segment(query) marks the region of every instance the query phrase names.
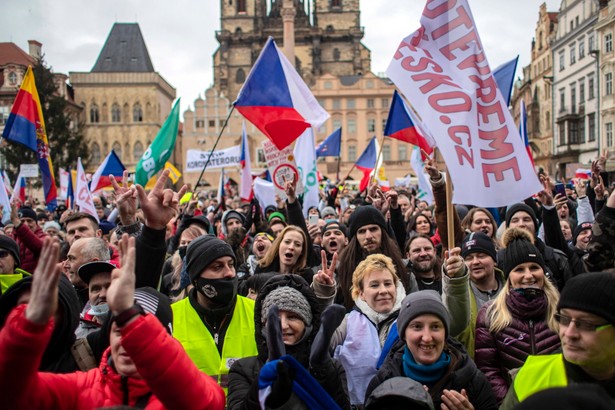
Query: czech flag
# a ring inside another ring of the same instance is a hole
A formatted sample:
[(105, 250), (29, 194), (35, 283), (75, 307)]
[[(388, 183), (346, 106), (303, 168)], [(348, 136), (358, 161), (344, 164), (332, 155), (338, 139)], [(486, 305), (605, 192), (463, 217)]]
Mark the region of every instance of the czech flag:
[(359, 189), (360, 191), (364, 191), (369, 185), (370, 177), (371, 172), (375, 169), (377, 160), (377, 156), (376, 137), (374, 136), (355, 164), (356, 167), (363, 172), (363, 177), (360, 182)]
[(341, 127), (337, 129), (322, 142), (316, 147), (316, 157), (340, 157), (341, 147), (341, 135), (342, 131)]
[(246, 130), (244, 121), (242, 129), (241, 155), (240, 159), (241, 171), (241, 185), (239, 194), (241, 199), (248, 202), (252, 200), (253, 196), (252, 181), (251, 164), (249, 148)]
[(589, 169), (578, 168), (575, 172), (575, 178), (581, 179), (584, 180), (589, 180), (591, 176), (591, 170)]
[(46, 205), (49, 210), (54, 210), (57, 205), (57, 191), (43, 115), (34, 77), (31, 66), (29, 66), (24, 77), (21, 87), (17, 95), (4, 129), (3, 136), (6, 140), (23, 145), (37, 154), (38, 161), (42, 176)]
[(308, 127), (318, 128), (329, 118), (329, 114), (323, 109), (284, 54), (278, 49), (273, 38), (269, 37), (261, 53), (249, 74), (239, 93), (237, 99), (233, 104), (245, 118), (253, 124), (270, 139), (280, 151), (298, 138)]
[(75, 204), (74, 195), (73, 174), (74, 171), (71, 171), (69, 167), (68, 173), (69, 172), (67, 189), (66, 202), (66, 207), (69, 209), (73, 209)]
[(119, 158), (113, 150), (111, 150), (105, 159), (101, 164), (92, 177), (90, 185), (90, 191), (94, 192), (108, 186), (112, 185), (109, 175), (113, 175), (117, 179), (121, 179), (123, 176), (124, 166)]
[(24, 176), (23, 178), (21, 173), (17, 176), (10, 200), (12, 204), (15, 200), (19, 200), (23, 204), (26, 199), (26, 182)]
[(419, 147), (429, 155), (433, 152), (432, 144), (429, 144), (427, 140), (421, 135), (411, 118), (410, 110), (405, 103), (397, 91), (394, 91), (392, 102), (384, 132), (385, 136), (409, 143)]
[(527, 131), (527, 113), (525, 103), (522, 98), (520, 101), (520, 119), (519, 130), (521, 138), (524, 143), (527, 153), (533, 167), (535, 166), (533, 156), (532, 154)]

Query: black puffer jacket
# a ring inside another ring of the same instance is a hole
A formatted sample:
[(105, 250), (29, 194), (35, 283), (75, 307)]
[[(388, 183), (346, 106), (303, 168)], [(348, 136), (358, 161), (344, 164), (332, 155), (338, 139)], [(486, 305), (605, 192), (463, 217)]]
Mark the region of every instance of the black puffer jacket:
[[(462, 388), (466, 390), (469, 400), (476, 410), (486, 410), (497, 409), (496, 401), (490, 385), (484, 374), (478, 370), (475, 364), (458, 341), (450, 337), (446, 341), (445, 349), (451, 357), (451, 364), (445, 377), (429, 390), (434, 404), (434, 408), (439, 409), (442, 403), (441, 399), (442, 391), (446, 389), (460, 392)], [(386, 380), (395, 377), (405, 377), (403, 369), (403, 358), (405, 341), (399, 340), (394, 346), (380, 369), (367, 388), (366, 397), (370, 397), (371, 392)]]
[(312, 309), (313, 321), (310, 334), (295, 346), (286, 346), (286, 353), (292, 356), (302, 364), (340, 406), (342, 408), (350, 408), (346, 387), (347, 385), (345, 372), (341, 364), (333, 360), (328, 365), (321, 368), (310, 368), (309, 363), (310, 349), (315, 336), (320, 326), (320, 310), (316, 296), (304, 279), (297, 275), (277, 275), (268, 281), (256, 299), (254, 316), (255, 322), (255, 336), (257, 344), (258, 356), (243, 358), (235, 362), (230, 369), (227, 402), (227, 409), (260, 409), (258, 394), (258, 377), (260, 370), (267, 360), (269, 353), (263, 331), (263, 325), (261, 312), (263, 301), (270, 292), (278, 287), (287, 286), (293, 287), (302, 293), (308, 301)]
[[(73, 356), (71, 349), (76, 340), (75, 333), (79, 323), (81, 307), (79, 299), (74, 288), (68, 279), (63, 274), (59, 282), (58, 305), (58, 313), (53, 332), (40, 364), (39, 371), (55, 373), (70, 373), (80, 370)], [(0, 328), (2, 328), (11, 311), (16, 307), (20, 296), (31, 288), (32, 282), (32, 277), (27, 277), (17, 282), (12, 286), (0, 297)]]

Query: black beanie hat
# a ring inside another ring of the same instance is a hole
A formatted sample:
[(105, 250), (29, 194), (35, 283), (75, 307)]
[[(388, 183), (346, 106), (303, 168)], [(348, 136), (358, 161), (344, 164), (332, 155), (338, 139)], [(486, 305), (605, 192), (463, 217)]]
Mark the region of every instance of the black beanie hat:
[(497, 254), (494, 241), (488, 236), (482, 232), (472, 232), (463, 239), (462, 243), (461, 256), (464, 258), (469, 255), (475, 253), (481, 252), (491, 256), (494, 261), (497, 261)]
[(0, 248), (5, 250), (12, 254), (15, 260), (16, 267), (20, 266), (21, 263), (19, 255), (20, 251), (19, 246), (13, 239), (5, 235), (0, 235)]
[(346, 226), (342, 223), (336, 220), (332, 220), (332, 221), (326, 223), (323, 227), (320, 234), (324, 235), (327, 231), (331, 230), (338, 229), (343, 233), (345, 237), (348, 237), (348, 232)]
[(383, 231), (387, 232), (387, 226), (386, 221), (382, 213), (374, 207), (369, 205), (360, 206), (351, 214), (349, 222), (349, 239), (355, 236), (358, 229), (366, 225), (373, 224), (379, 225)]
[(615, 273), (601, 272), (596, 273), (584, 273), (574, 277), (567, 282), (561, 294), (557, 308), (558, 311), (568, 308), (590, 313), (602, 317), (610, 323), (615, 325)]
[(518, 203), (509, 207), (506, 212), (505, 219), (506, 223), (506, 227), (510, 227), (510, 222), (515, 213), (521, 211), (525, 212), (532, 218), (536, 232), (538, 232), (538, 221), (535, 214), (533, 209), (525, 203)]
[(591, 230), (593, 225), (593, 223), (589, 222), (585, 222), (576, 226), (573, 232), (573, 245), (576, 245), (577, 239), (581, 232), (585, 230)]
[(37, 221), (37, 213), (30, 207), (29, 207), (23, 206), (25, 207), (21, 207), (18, 211), (18, 214), (19, 218), (30, 218), (34, 220), (35, 221)]
[(510, 228), (505, 231), (503, 236), (504, 252), (503, 268), (506, 279), (512, 270), (517, 266), (523, 263), (530, 262), (535, 262), (541, 266), (545, 274), (547, 273), (547, 268), (541, 253), (533, 243), (533, 239), (530, 234), (525, 229), (517, 228)]
[(228, 243), (212, 235), (203, 235), (192, 241), (188, 246), (186, 253), (186, 269), (189, 275), (191, 281), (195, 280), (209, 265), (217, 259), (225, 256), (229, 256), (236, 262), (236, 258), (232, 248)]

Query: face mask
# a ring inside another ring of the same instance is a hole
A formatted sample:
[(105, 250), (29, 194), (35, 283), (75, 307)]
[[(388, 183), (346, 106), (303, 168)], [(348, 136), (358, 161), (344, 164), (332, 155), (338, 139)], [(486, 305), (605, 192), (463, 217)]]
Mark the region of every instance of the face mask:
[(236, 276), (232, 278), (220, 279), (208, 279), (200, 277), (194, 280), (194, 285), (198, 292), (210, 300), (216, 305), (223, 305), (227, 304), (236, 296), (238, 283), (237, 277)]
[(98, 317), (106, 315), (109, 311), (109, 307), (107, 303), (101, 303), (103, 304), (95, 305), (91, 306), (89, 311), (87, 312), (91, 315)]
[(531, 301), (535, 299), (544, 295), (544, 291), (542, 289), (534, 288), (517, 288), (513, 290), (523, 296), (526, 300)]
[(182, 261), (185, 257), (187, 249), (187, 246), (181, 246), (177, 248), (179, 255), (181, 257)]

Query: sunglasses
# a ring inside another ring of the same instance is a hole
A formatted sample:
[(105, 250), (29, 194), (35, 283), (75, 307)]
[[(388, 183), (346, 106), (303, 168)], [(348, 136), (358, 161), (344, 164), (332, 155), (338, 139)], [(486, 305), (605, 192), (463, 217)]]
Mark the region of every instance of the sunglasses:
[(555, 319), (560, 325), (568, 327), (573, 322), (579, 331), (590, 332), (596, 332), (607, 328), (613, 325), (609, 323), (605, 324), (596, 324), (586, 320), (574, 319), (570, 317), (563, 315), (559, 314), (555, 314), (554, 317)]

